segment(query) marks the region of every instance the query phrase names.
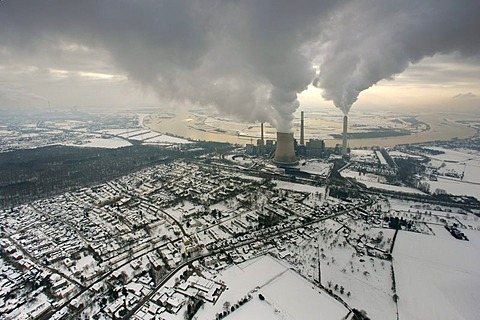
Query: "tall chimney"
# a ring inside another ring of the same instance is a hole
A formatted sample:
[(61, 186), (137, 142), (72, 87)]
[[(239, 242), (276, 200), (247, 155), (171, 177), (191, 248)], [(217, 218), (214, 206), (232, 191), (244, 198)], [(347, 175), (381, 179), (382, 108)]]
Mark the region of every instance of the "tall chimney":
[(298, 163), (295, 156), (294, 145), (293, 133), (285, 133), (277, 132), (277, 141), (275, 153), (274, 157), (273, 162), (281, 166), (290, 166), (295, 165)]
[(301, 111), (301, 119), (300, 136), (300, 145), (304, 145), (304, 111)]
[(262, 121), (261, 126), (261, 145), (263, 149), (264, 146), (264, 124)]
[(264, 134), (264, 124), (262, 121), (261, 126), (261, 136), (259, 148), (259, 153), (263, 155), (265, 151)]
[(347, 136), (348, 118), (346, 114), (343, 119), (343, 131), (342, 138), (343, 136), (342, 147), (342, 155), (346, 155), (347, 153)]

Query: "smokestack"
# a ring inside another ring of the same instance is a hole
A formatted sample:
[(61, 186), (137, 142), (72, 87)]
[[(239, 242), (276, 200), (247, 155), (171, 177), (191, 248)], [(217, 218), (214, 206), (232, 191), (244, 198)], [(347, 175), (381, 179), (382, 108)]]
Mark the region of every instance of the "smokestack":
[(262, 121), (261, 126), (261, 146), (263, 150), (264, 144), (264, 124)]
[(304, 111), (301, 111), (301, 120), (300, 137), (300, 145), (304, 145)]
[(342, 144), (342, 155), (346, 155), (347, 153), (347, 136), (348, 118), (346, 114), (343, 119), (343, 136), (342, 134), (343, 139)]
[(261, 122), (261, 135), (260, 139), (257, 140), (258, 154), (259, 155), (264, 155), (265, 151), (264, 134), (264, 124), (265, 123)]
[(289, 166), (298, 164), (295, 154), (294, 147), (293, 133), (287, 133), (277, 132), (277, 141), (275, 153), (273, 162), (278, 165)]

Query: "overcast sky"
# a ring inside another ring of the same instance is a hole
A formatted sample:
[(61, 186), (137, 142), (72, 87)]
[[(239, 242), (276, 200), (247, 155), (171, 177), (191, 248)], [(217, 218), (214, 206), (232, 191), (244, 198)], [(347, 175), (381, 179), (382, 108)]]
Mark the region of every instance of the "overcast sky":
[(384, 0), (329, 1), (233, 0), (172, 1), (150, 0), (5, 0), (0, 2), (0, 109), (48, 107), (48, 100), (54, 108), (91, 106), (112, 107), (164, 106), (170, 104), (212, 106), (224, 113), (248, 121), (268, 121), (280, 129), (287, 130), (294, 111), (300, 107), (337, 108), (346, 113), (352, 108), (372, 108), (389, 110), (396, 108), (448, 109), (454, 106), (476, 111), (480, 101), (480, 0), (408, 0), (404, 1)]

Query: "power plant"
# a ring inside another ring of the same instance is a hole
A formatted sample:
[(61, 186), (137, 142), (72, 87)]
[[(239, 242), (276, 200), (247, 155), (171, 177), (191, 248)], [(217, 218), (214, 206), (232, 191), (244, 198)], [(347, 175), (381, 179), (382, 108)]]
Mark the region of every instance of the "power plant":
[(260, 123), (260, 139), (257, 139), (257, 144), (246, 144), (246, 154), (251, 155), (271, 157), (273, 156), (273, 161), (276, 165), (285, 167), (298, 165), (297, 157), (323, 157), (325, 154), (325, 144), (323, 140), (317, 139), (311, 139), (307, 142), (305, 139), (305, 122), (304, 111), (301, 112), (300, 129), (300, 140), (298, 144), (294, 137), (294, 133), (277, 132), (277, 141), (270, 139), (265, 140), (264, 123)]
[(347, 136), (348, 118), (346, 114), (343, 119), (343, 130), (342, 139), (343, 137), (342, 146), (342, 155), (347, 155)]
[(282, 166), (292, 166), (298, 164), (295, 154), (293, 133), (287, 133), (277, 132), (277, 140), (274, 158), (273, 161), (276, 164)]

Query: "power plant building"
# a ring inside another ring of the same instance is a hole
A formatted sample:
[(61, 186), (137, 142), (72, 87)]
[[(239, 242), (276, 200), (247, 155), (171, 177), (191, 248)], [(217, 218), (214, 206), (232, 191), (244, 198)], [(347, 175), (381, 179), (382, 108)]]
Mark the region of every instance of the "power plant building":
[(287, 133), (277, 132), (277, 142), (273, 162), (280, 166), (292, 166), (298, 164), (295, 154), (294, 142), (293, 133)]
[(307, 142), (306, 147), (306, 152), (309, 157), (322, 157), (325, 151), (325, 144), (323, 140), (315, 139), (311, 139)]

